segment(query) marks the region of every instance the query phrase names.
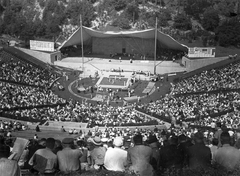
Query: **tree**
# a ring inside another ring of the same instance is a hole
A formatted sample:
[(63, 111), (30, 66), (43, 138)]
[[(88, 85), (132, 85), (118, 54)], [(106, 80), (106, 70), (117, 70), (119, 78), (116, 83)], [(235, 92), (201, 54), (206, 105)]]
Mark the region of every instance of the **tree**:
[(128, 0), (111, 0), (110, 3), (111, 7), (112, 5), (116, 11), (119, 11), (124, 9), (124, 7), (125, 9), (128, 3)]
[(211, 4), (210, 2), (212, 1), (204, 0), (189, 0), (186, 7), (185, 6), (184, 10), (188, 16), (189, 15), (192, 16), (196, 19), (200, 19), (200, 15), (204, 12), (204, 10), (210, 6)]
[(119, 27), (121, 29), (130, 29), (131, 27), (129, 23), (130, 23), (128, 19), (126, 18), (124, 14), (120, 15), (117, 19), (113, 21), (112, 26)]
[(239, 19), (236, 17), (230, 19), (225, 21), (222, 25), (217, 28), (216, 33), (218, 41), (220, 46), (226, 47), (229, 46), (240, 46), (240, 26)]
[(206, 29), (205, 30), (213, 31), (218, 27), (220, 20), (218, 13), (218, 11), (213, 9), (214, 8), (208, 8), (203, 14), (202, 26)]
[(133, 23), (137, 20), (138, 20), (139, 16), (139, 13), (138, 4), (134, 3), (129, 3), (131, 4), (128, 4), (125, 11), (126, 15), (130, 21), (134, 22)]
[(73, 25), (79, 25), (80, 23), (80, 13), (82, 16), (83, 25), (89, 27), (91, 26), (91, 21), (95, 19), (96, 15), (95, 14), (95, 10), (90, 2), (86, 1), (71, 0), (69, 3), (65, 13), (68, 19), (70, 19), (70, 23)]
[(191, 20), (185, 15), (183, 14), (179, 14), (174, 17), (174, 22), (173, 27), (180, 30), (190, 30), (192, 29)]

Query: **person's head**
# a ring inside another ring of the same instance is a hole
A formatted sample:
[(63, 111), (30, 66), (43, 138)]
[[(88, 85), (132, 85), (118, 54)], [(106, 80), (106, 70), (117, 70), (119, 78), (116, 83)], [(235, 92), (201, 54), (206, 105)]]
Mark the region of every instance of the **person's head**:
[(184, 134), (181, 134), (178, 138), (178, 142), (181, 143), (186, 142), (187, 138)]
[(231, 138), (228, 132), (227, 131), (223, 131), (225, 132), (222, 132), (220, 137), (222, 145), (223, 144), (230, 144)]
[(213, 138), (212, 143), (212, 145), (217, 146), (218, 144), (218, 139), (217, 138)]
[(119, 147), (123, 146), (123, 141), (122, 137), (115, 137), (114, 142), (113, 140), (113, 144), (115, 147)]
[(54, 150), (55, 144), (55, 139), (53, 138), (48, 138), (46, 141), (46, 147), (52, 150), (53, 148)]
[(86, 147), (86, 144), (84, 140), (77, 140), (77, 142), (76, 142), (79, 147)]
[(157, 143), (158, 142), (158, 138), (157, 140), (156, 135), (153, 135), (151, 134), (148, 139), (147, 142), (148, 144)]
[(62, 140), (62, 144), (64, 148), (71, 147), (69, 148), (73, 147), (74, 143), (74, 139), (72, 138), (65, 138)]
[(100, 137), (99, 136), (95, 136), (92, 140), (92, 142), (95, 146), (96, 147), (102, 146), (102, 142)]
[(194, 134), (194, 142), (197, 143), (203, 143), (204, 141), (204, 136), (202, 132), (198, 132)]
[(169, 144), (172, 145), (177, 145), (178, 144), (178, 140), (177, 136), (173, 136), (169, 138)]
[(55, 147), (62, 147), (62, 144), (60, 140), (55, 140)]
[(46, 147), (46, 138), (43, 138), (38, 141), (39, 145), (44, 146), (42, 147)]
[(139, 133), (137, 134), (133, 137), (133, 141), (135, 145), (141, 145), (143, 140), (142, 137), (143, 136)]

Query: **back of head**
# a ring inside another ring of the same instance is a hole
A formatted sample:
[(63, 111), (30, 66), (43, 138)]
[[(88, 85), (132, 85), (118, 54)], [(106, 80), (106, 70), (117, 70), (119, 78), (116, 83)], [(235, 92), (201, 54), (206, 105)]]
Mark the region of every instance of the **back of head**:
[(218, 144), (218, 139), (217, 138), (213, 138), (212, 143), (212, 145), (217, 146)]
[(178, 138), (179, 143), (186, 142), (187, 138), (184, 134), (181, 134)]
[(119, 147), (123, 146), (123, 141), (122, 137), (116, 137), (113, 142), (113, 145), (117, 147)]
[(227, 131), (223, 131), (225, 132), (222, 132), (220, 137), (222, 145), (223, 144), (230, 144), (231, 138), (228, 132)]
[(133, 141), (135, 145), (141, 145), (142, 143), (142, 139), (143, 141), (142, 136), (139, 132), (138, 134), (137, 134), (133, 137)]
[(175, 136), (173, 136), (169, 138), (169, 144), (172, 145), (177, 145), (178, 143), (178, 138)]
[(53, 138), (48, 138), (46, 141), (46, 147), (50, 149), (53, 149), (55, 145), (55, 139)]
[(43, 138), (38, 141), (39, 145), (44, 146), (42, 147), (46, 147), (46, 138)]
[(195, 143), (203, 143), (204, 141), (203, 142), (204, 136), (202, 132), (198, 132), (194, 134), (194, 139)]

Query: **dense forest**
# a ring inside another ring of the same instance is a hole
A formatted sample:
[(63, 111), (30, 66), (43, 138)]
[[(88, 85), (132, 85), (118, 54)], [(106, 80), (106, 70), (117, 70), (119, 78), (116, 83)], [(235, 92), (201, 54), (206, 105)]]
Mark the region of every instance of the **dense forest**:
[(55, 40), (60, 37), (65, 39), (75, 31), (80, 25), (80, 16), (81, 14), (83, 26), (91, 27), (95, 29), (104, 31), (109, 30), (141, 30), (155, 27), (157, 22), (158, 29), (170, 35), (178, 40), (188, 40), (189, 43), (195, 40), (201, 40), (204, 46), (214, 46), (218, 45), (226, 47), (231, 46), (240, 47), (240, 0), (0, 0), (0, 34), (7, 34), (24, 41), (31, 39), (41, 38)]

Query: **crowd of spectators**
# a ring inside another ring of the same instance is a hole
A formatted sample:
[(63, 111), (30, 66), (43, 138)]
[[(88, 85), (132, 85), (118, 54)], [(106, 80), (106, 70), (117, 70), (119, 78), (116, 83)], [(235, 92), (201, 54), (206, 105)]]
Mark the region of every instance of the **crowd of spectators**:
[[(103, 130), (96, 128), (86, 134), (81, 134), (76, 138), (65, 138), (61, 141), (53, 138), (30, 139), (30, 143), (26, 147), (18, 161), (7, 159), (11, 154), (11, 150), (14, 146), (14, 140), (12, 143), (0, 136), (0, 160), (1, 163), (0, 172), (8, 175), (13, 173), (7, 173), (2, 170), (11, 167), (11, 172), (17, 172), (16, 176), (20, 175), (21, 170), (27, 171), (31, 174), (48, 175), (82, 175), (96, 171), (100, 172), (102, 171), (123, 172), (128, 174), (144, 176), (167, 175), (172, 170), (183, 176), (187, 171), (193, 175), (197, 173), (201, 175), (222, 174), (230, 175), (239, 174), (240, 161), (239, 142), (240, 132), (228, 130), (220, 123), (216, 123), (216, 126), (210, 130), (200, 130), (192, 128), (178, 128), (162, 129), (154, 128), (153, 130), (140, 128), (131, 129), (127, 128), (123, 129), (111, 128), (107, 128)], [(19, 165), (12, 167), (10, 161)], [(1, 162), (3, 160), (9, 162)]]
[(7, 55), (6, 57), (2, 56), (0, 59), (0, 79), (14, 82), (19, 83), (25, 83), (23, 84), (45, 87), (49, 87), (52, 82), (58, 77), (57, 74), (52, 73), (46, 68), (38, 68), (30, 64), (23, 61), (18, 60), (18, 59), (11, 55)]
[[(210, 93), (198, 94), (194, 94), (187, 96), (176, 96), (168, 95), (163, 98), (151, 103), (147, 104), (142, 104), (138, 105), (139, 108), (144, 109), (147, 113), (159, 115), (159, 116), (168, 118), (172, 120), (179, 121), (177, 120), (186, 121), (197, 121), (193, 123), (199, 124), (203, 124), (203, 122), (205, 126), (210, 126), (212, 121), (219, 121), (224, 117), (218, 118), (223, 114), (233, 111), (237, 111), (238, 106), (238, 102), (240, 95), (238, 92), (224, 92), (226, 93), (208, 94)], [(228, 116), (229, 119), (225, 122), (232, 127), (238, 124), (235, 119), (239, 117), (232, 118)], [(216, 118), (211, 116), (216, 114), (220, 114)]]
[(240, 63), (235, 63), (237, 64), (231, 64), (226, 67), (219, 69), (215, 69), (207, 70), (188, 78), (184, 79), (177, 83), (176, 84), (172, 84), (171, 93), (172, 95), (179, 94), (197, 92), (207, 92), (215, 90), (228, 89), (239, 89), (240, 87), (239, 81), (240, 79), (239, 73), (240, 69)]
[(49, 120), (54, 121), (72, 121), (79, 122), (88, 123), (88, 127), (101, 126), (120, 126), (139, 125), (148, 124), (154, 125), (158, 124), (158, 122), (149, 118), (144, 115), (139, 114), (134, 111), (133, 107), (117, 107), (111, 106), (104, 104), (100, 104), (94, 105), (90, 103), (85, 103), (75, 102), (69, 101), (66, 105), (60, 106), (37, 108), (25, 109), (21, 109), (2, 112), (6, 115), (10, 115), (16, 117), (20, 120), (22, 117), (26, 117), (29, 119)]
[(0, 103), (0, 109), (10, 109), (20, 107), (26, 107), (44, 105), (65, 103), (65, 100), (61, 98), (57, 95), (52, 92), (51, 90), (34, 87), (26, 86), (15, 84), (0, 81), (0, 98), (1, 96)]

